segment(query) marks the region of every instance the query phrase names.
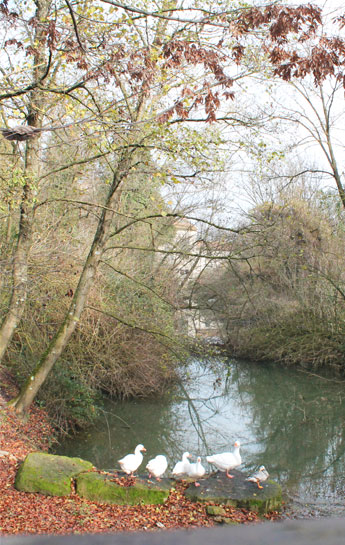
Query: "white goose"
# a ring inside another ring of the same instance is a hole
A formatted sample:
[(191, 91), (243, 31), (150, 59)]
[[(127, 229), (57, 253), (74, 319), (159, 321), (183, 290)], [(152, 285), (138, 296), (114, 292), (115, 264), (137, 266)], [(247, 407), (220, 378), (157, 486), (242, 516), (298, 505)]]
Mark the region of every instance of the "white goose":
[[(206, 472), (205, 468), (202, 466), (201, 461), (201, 457), (198, 457), (196, 463), (191, 463), (188, 472), (188, 476), (197, 479), (204, 476)], [(201, 485), (197, 481), (193, 484), (197, 487)]]
[(198, 478), (204, 476), (206, 472), (205, 468), (202, 466), (201, 461), (201, 457), (198, 457), (196, 463), (194, 463), (190, 464), (190, 466), (188, 470), (188, 476), (190, 477), (194, 477)]
[(159, 481), (161, 476), (163, 475), (167, 468), (168, 464), (166, 457), (163, 455), (157, 455), (155, 458), (150, 460), (146, 466), (146, 468), (149, 472), (149, 478), (151, 478), (151, 474)]
[(240, 446), (240, 442), (236, 441), (234, 444), (235, 448), (233, 452), (226, 452), (206, 457), (207, 461), (221, 471), (225, 471), (228, 478), (233, 478), (233, 475), (229, 475), (229, 470), (233, 469), (238, 466), (242, 463), (241, 457), (239, 452)]
[(182, 461), (177, 462), (174, 467), (172, 473), (173, 475), (177, 476), (181, 476), (188, 473), (190, 465), (191, 465), (188, 459), (192, 456), (188, 452), (184, 452), (182, 457)]
[(141, 444), (138, 444), (135, 449), (134, 454), (129, 454), (123, 457), (122, 459), (118, 460), (119, 465), (120, 463), (121, 468), (125, 473), (129, 475), (133, 474), (135, 470), (139, 467), (143, 460), (142, 451), (146, 451), (145, 447)]
[(262, 489), (264, 487), (260, 485), (260, 482), (262, 482), (266, 481), (269, 476), (269, 474), (264, 465), (260, 466), (259, 470), (247, 478), (246, 480), (249, 481), (253, 482), (257, 484), (258, 488)]

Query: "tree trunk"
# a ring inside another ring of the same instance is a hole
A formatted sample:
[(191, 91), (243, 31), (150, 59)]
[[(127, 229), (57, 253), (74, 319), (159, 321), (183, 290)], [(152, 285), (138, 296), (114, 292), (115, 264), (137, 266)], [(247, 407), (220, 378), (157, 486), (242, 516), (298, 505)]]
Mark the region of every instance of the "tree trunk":
[(32, 180), (35, 176), (34, 172), (38, 169), (37, 153), (39, 144), (35, 141), (28, 141), (27, 145), (26, 154), (25, 171), (28, 181), (23, 189), (23, 195), (20, 210), (19, 230), (17, 244), (13, 257), (12, 284), (12, 291), (8, 310), (0, 329), (0, 361), (1, 361), (8, 347), (17, 326), (20, 321), (24, 311), (27, 297), (28, 277), (28, 259), (31, 247), (33, 220), (34, 216), (33, 207), (33, 203)]
[(328, 153), (325, 152), (328, 161), (331, 167), (334, 179), (336, 183), (339, 195), (343, 207), (345, 210), (345, 191), (342, 182), (341, 176), (338, 169), (338, 166), (334, 152), (331, 135), (331, 125), (330, 112), (328, 107), (327, 109), (326, 101), (324, 95), (322, 85), (320, 88), (320, 94), (322, 102), (324, 117), (325, 120), (324, 131), (326, 137), (328, 149)]
[(102, 255), (107, 243), (111, 231), (113, 214), (112, 209), (116, 200), (116, 191), (122, 181), (128, 173), (130, 166), (130, 160), (131, 152), (127, 151), (122, 157), (114, 174), (113, 181), (105, 203), (105, 207), (102, 212), (89, 254), (80, 277), (79, 282), (66, 317), (46, 351), (38, 363), (35, 369), (24, 385), (18, 397), (9, 402), (9, 405), (13, 406), (18, 414), (23, 414), (32, 402), (41, 386), (44, 382), (55, 363), (65, 348), (78, 323), (82, 312), (85, 306), (90, 289), (92, 287)]
[[(34, 212), (34, 182), (38, 179), (39, 169), (38, 155), (39, 151), (39, 143), (38, 139), (27, 140), (26, 147), (24, 173), (26, 183), (23, 188), (22, 200), (20, 210), (19, 230), (17, 244), (13, 258), (12, 285), (12, 291), (8, 310), (0, 329), (0, 363), (6, 351), (25, 309), (28, 287), (28, 259), (31, 247)], [(37, 81), (45, 72), (44, 38), (45, 40), (44, 25), (37, 24), (34, 36), (38, 45), (34, 56), (33, 81)], [(29, 106), (28, 119), (31, 126), (40, 127), (42, 123), (43, 97), (40, 92), (33, 91)], [(45, 23), (51, 4), (51, 0), (36, 1), (37, 7), (35, 17), (40, 22)]]
[[(123, 152), (113, 176), (113, 180), (98, 225), (90, 251), (82, 272), (68, 312), (64, 321), (31, 375), (22, 388), (20, 394), (8, 404), (14, 407), (17, 413), (23, 414), (32, 402), (55, 363), (67, 345), (71, 336), (75, 330), (86, 303), (89, 292), (95, 278), (97, 270), (111, 232), (112, 220), (117, 198), (116, 190), (128, 174), (131, 166), (132, 156), (137, 152), (134, 144)], [(142, 90), (139, 94), (136, 108), (132, 119), (134, 123), (140, 121), (148, 96), (145, 84), (143, 84)], [(155, 41), (162, 30), (162, 26), (159, 22)], [(163, 26), (167, 24), (165, 20)]]

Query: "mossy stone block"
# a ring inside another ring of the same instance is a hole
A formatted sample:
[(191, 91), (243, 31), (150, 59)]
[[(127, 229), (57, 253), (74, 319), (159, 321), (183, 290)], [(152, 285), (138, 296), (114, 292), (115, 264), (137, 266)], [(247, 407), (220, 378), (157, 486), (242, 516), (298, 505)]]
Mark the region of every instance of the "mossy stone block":
[(246, 480), (247, 476), (239, 471), (232, 470), (233, 479), (227, 478), (224, 472), (220, 472), (211, 475), (207, 478), (200, 481), (200, 486), (190, 485), (185, 492), (186, 497), (192, 501), (205, 502), (213, 502), (217, 504), (230, 505), (239, 508), (244, 508), (262, 514), (275, 510), (280, 510), (282, 502), (282, 491), (279, 484), (271, 480), (262, 483), (263, 488), (259, 489), (256, 484)]
[(225, 510), (222, 506), (216, 505), (209, 505), (207, 506), (206, 507), (206, 511), (208, 515), (215, 516), (222, 516), (226, 515), (226, 511)]
[(34, 452), (27, 455), (24, 461), (18, 470), (15, 481), (16, 490), (28, 492), (38, 492), (45, 495), (60, 496), (70, 495), (71, 491), (71, 479), (75, 478), (79, 473), (92, 469), (93, 463), (77, 458), (70, 458), (65, 456), (61, 456), (38, 452)]
[(95, 472), (79, 474), (76, 480), (76, 491), (78, 495), (92, 501), (103, 503), (134, 505), (139, 504), (162, 504), (167, 500), (170, 490), (173, 486), (171, 479), (163, 479), (159, 482), (155, 481), (150, 481), (137, 477), (134, 485), (128, 487), (122, 486), (114, 482), (112, 474), (102, 474)]

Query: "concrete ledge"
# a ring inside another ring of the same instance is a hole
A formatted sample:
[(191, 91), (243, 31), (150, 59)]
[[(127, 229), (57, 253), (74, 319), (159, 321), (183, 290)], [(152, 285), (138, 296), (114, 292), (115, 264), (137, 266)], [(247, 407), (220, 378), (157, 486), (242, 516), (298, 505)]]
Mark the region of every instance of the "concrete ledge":
[(218, 545), (342, 545), (345, 541), (345, 518), (337, 519), (324, 518), (319, 520), (303, 520), (245, 525), (231, 527), (193, 530), (145, 532), (135, 533), (123, 533), (100, 535), (40, 536), (1, 537), (1, 545), (208, 545), (212, 544)]

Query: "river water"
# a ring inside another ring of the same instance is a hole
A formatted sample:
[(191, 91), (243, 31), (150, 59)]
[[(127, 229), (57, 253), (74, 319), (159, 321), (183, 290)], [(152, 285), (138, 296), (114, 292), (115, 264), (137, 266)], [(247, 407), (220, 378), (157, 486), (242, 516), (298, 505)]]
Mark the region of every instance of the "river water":
[(243, 463), (240, 469), (248, 473), (262, 464), (266, 466), (272, 478), (281, 483), (286, 499), (285, 512), (294, 517), (318, 517), (328, 515), (345, 515), (345, 381), (330, 377), (320, 377), (302, 370), (291, 369), (271, 364), (255, 364), (215, 358), (207, 361), (192, 360), (179, 386), (158, 401), (148, 400), (116, 402), (107, 401), (101, 418), (94, 428), (66, 440), (55, 449), (54, 453), (80, 457), (91, 461), (100, 469), (112, 469), (118, 467), (117, 460), (134, 449), (138, 443), (143, 443), (148, 451), (139, 472), (145, 472), (144, 468), (148, 460), (158, 454), (165, 454), (169, 461), (168, 474), (186, 449), (196, 457), (200, 455), (206, 468), (205, 455), (233, 449), (234, 440), (240, 440)]

